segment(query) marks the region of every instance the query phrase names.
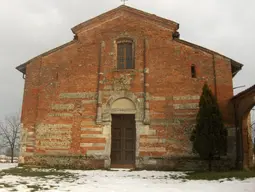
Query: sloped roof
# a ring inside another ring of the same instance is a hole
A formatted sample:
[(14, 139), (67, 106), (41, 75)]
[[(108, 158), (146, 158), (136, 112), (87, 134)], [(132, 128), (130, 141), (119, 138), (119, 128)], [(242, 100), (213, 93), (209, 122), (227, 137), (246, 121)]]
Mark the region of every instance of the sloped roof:
[(249, 93), (255, 93), (255, 83), (254, 85), (241, 92), (234, 96), (233, 96), (231, 100), (236, 100)]
[[(145, 12), (125, 5), (122, 5), (118, 7), (91, 19), (77, 25), (71, 29), (75, 36), (76, 37), (79, 32), (94, 24), (96, 22), (101, 21), (105, 18), (115, 14), (117, 13), (126, 12), (137, 15), (146, 19), (148, 19), (159, 24), (163, 25), (164, 27), (172, 29), (176, 31), (179, 29), (179, 24), (173, 21)], [(75, 42), (77, 40), (74, 38), (75, 39), (65, 44), (55, 48), (35, 57), (15, 68), (24, 74), (26, 73), (26, 65), (28, 64), (35, 59), (39, 57), (42, 57), (50, 54)], [(195, 47), (204, 51), (220, 55), (222, 56), (222, 55), (218, 53), (213, 51), (191, 43), (177, 38), (178, 39), (174, 39), (179, 42), (190, 46)], [(233, 76), (239, 71), (240, 71), (243, 65), (225, 56), (224, 57), (231, 60), (232, 72)]]
[(26, 73), (26, 65), (33, 61), (35, 59), (41, 57), (46, 56), (56, 51), (60, 50), (60, 49), (72, 44), (76, 41), (74, 40), (71, 41), (55, 48), (41, 54), (35, 57), (20, 65), (16, 67), (16, 69), (24, 74)]
[(234, 60), (233, 60), (230, 58), (219, 53), (214, 51), (193, 43), (180, 39), (173, 39), (178, 42), (198, 49), (211, 54), (215, 54), (230, 60), (231, 64), (232, 76), (233, 77), (242, 69), (243, 65), (243, 64), (240, 63)]

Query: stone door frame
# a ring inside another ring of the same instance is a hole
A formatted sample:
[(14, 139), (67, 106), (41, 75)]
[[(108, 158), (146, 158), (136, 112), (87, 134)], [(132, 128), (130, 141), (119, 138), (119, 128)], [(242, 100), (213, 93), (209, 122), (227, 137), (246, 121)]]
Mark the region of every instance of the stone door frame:
[[(109, 158), (105, 162), (105, 167), (108, 168), (111, 166), (111, 162), (110, 158), (111, 152), (111, 140), (112, 114), (134, 114), (135, 116), (135, 120), (136, 136), (135, 159), (135, 166), (137, 167), (139, 163), (138, 159), (139, 155), (140, 129), (141, 129), (143, 125), (144, 111), (144, 105), (143, 98), (137, 98), (134, 93), (123, 91), (118, 91), (120, 92), (116, 92), (110, 96), (106, 103), (102, 105), (102, 122), (106, 127), (104, 128), (108, 129), (108, 136), (106, 144), (106, 151), (107, 155)], [(128, 100), (134, 104), (134, 109), (128, 109), (116, 108), (112, 109), (112, 104), (113, 106), (114, 102), (121, 99), (126, 100), (124, 99)]]

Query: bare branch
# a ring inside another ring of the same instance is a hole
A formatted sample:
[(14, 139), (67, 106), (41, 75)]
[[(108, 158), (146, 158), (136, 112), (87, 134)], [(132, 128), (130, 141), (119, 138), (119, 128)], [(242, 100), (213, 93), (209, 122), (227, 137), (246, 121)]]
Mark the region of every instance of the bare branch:
[(12, 160), (13, 162), (14, 151), (17, 147), (19, 143), (20, 135), (20, 126), (19, 115), (17, 114), (14, 115), (6, 117), (4, 122), (0, 123), (0, 135), (1, 139), (0, 146), (6, 148), (7, 146), (10, 150), (12, 155)]
[(8, 127), (3, 123), (1, 123), (0, 126), (0, 131), (2, 136), (3, 136), (6, 141), (7, 139), (7, 142), (11, 145), (12, 142), (10, 133), (9, 132)]

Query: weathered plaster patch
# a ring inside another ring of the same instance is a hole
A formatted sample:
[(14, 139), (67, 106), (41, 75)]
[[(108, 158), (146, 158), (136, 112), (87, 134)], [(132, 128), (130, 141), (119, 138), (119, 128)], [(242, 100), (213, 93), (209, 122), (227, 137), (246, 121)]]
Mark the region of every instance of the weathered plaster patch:
[(82, 100), (82, 104), (92, 104), (97, 103), (97, 100)]
[(28, 156), (33, 156), (33, 153), (29, 152), (26, 152), (27, 146), (29, 146), (34, 147), (31, 149), (34, 149), (35, 142), (34, 141), (34, 137), (32, 141), (31, 138), (32, 136), (33, 138), (34, 132), (29, 132), (26, 130), (28, 129), (23, 126), (23, 123), (21, 123), (21, 133), (20, 138), (21, 136), (20, 141), (20, 150), (19, 163), (25, 163), (25, 158), (23, 157)]
[[(105, 151), (103, 150), (88, 150), (86, 154), (86, 155), (96, 157), (94, 156), (100, 157), (97, 159), (100, 159), (101, 156), (105, 156)], [(103, 159), (102, 157), (101, 159)]]
[(180, 123), (181, 122), (175, 119), (152, 119), (151, 121), (151, 125), (159, 125), (163, 126), (176, 125), (176, 124), (179, 125)]
[(93, 121), (82, 121), (81, 124), (82, 127), (87, 126), (94, 126), (97, 124)]
[(105, 136), (100, 134), (81, 134), (80, 137), (83, 138), (105, 138)]
[(114, 78), (112, 84), (113, 82), (113, 89), (116, 91), (124, 90), (128, 90), (130, 89), (130, 85), (132, 80), (132, 78), (129, 74), (123, 75), (125, 74), (121, 74), (120, 77), (116, 77)]
[(69, 148), (72, 141), (72, 137), (71, 136), (72, 132), (71, 131), (72, 125), (70, 124), (39, 124), (36, 128), (36, 135), (37, 139), (36, 141), (36, 145), (38, 149), (46, 149), (44, 148), (51, 149), (67, 149)]
[(161, 101), (165, 101), (167, 99), (165, 97), (153, 96), (151, 96), (148, 100)]
[(172, 114), (177, 115), (181, 115), (179, 116), (184, 115), (197, 115), (197, 112), (175, 112)]
[(57, 111), (68, 110), (73, 110), (74, 108), (74, 104), (53, 104), (52, 107), (53, 110), (59, 110)]
[(174, 109), (198, 109), (199, 108), (199, 104), (197, 103), (188, 103), (184, 104), (175, 104), (173, 105)]
[(65, 149), (65, 148), (62, 149), (58, 148), (58, 150), (49, 150), (51, 149), (47, 150), (47, 155), (67, 155), (69, 153), (69, 149)]
[(71, 130), (67, 131), (58, 131), (60, 130), (56, 131), (51, 130), (47, 131), (37, 131), (37, 138), (40, 139), (71, 139), (71, 132), (72, 134)]
[(198, 95), (186, 95), (184, 96), (173, 96), (173, 100), (199, 100), (200, 98), (200, 96)]
[(39, 141), (40, 145), (38, 145), (38, 148), (45, 148), (49, 149), (47, 148), (54, 149), (66, 149), (70, 148), (71, 141), (67, 140), (63, 141), (49, 141), (51, 142), (47, 141)]
[(75, 99), (96, 99), (97, 97), (97, 93), (93, 92), (78, 92), (76, 93), (61, 93), (59, 96), (60, 98), (65, 99), (65, 98), (68, 99), (66, 98)]
[(166, 152), (166, 151), (165, 147), (140, 147), (139, 151), (142, 152)]
[(113, 86), (111, 85), (106, 85), (105, 87), (104, 85), (104, 90), (112, 90), (113, 88)]
[(81, 131), (102, 131), (102, 128), (81, 128)]
[(147, 143), (152, 144), (165, 143), (166, 141), (166, 139), (152, 138), (140, 138), (140, 143), (145, 143), (146, 144)]
[(162, 101), (171, 100), (174, 98), (171, 96), (165, 97), (161, 96), (157, 96), (147, 95), (147, 100), (156, 101)]
[(104, 143), (80, 143), (80, 147), (103, 147), (107, 144)]
[(145, 126), (141, 129), (138, 130), (140, 135), (155, 135), (156, 134), (156, 130), (150, 129), (151, 128), (147, 125), (148, 126)]
[(44, 129), (45, 130), (52, 129), (67, 128), (72, 128), (72, 124), (40, 124), (36, 126), (36, 130)]
[(83, 118), (88, 119), (92, 119), (96, 116), (91, 115), (87, 115), (81, 114), (79, 112), (80, 117)]
[(48, 116), (53, 117), (71, 117), (74, 115), (71, 113), (49, 113)]

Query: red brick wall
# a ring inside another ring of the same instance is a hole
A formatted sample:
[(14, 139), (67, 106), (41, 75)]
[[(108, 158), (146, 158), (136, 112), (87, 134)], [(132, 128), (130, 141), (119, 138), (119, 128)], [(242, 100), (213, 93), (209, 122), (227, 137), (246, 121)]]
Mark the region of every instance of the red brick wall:
[[(103, 125), (96, 125), (97, 107), (106, 104), (113, 90), (113, 80), (123, 75), (128, 75), (132, 76), (128, 91), (133, 93), (139, 98), (143, 98), (145, 86), (148, 96), (150, 124), (149, 128), (152, 134), (141, 134), (140, 139), (144, 139), (140, 146), (139, 156), (176, 156), (187, 155), (191, 153), (191, 146), (189, 138), (196, 117), (197, 107), (203, 84), (207, 82), (217, 97), (226, 122), (231, 124), (232, 120), (228, 115), (228, 101), (233, 96), (232, 86), (231, 63), (226, 59), (178, 42), (172, 39), (172, 33), (175, 29), (168, 29), (132, 14), (124, 13), (114, 17), (108, 22), (103, 23), (99, 20), (83, 30), (79, 31), (77, 41), (46, 56), (40, 57), (27, 65), (27, 70), (22, 117), (23, 129), (34, 132), (31, 137), (36, 137), (34, 148), (37, 154), (85, 154), (89, 151), (104, 151), (107, 140), (99, 135), (103, 133)], [(135, 70), (123, 71), (116, 71), (116, 40), (120, 37), (128, 37), (133, 39), (135, 44)], [(190, 67), (193, 63), (196, 67), (197, 77), (192, 79)], [(97, 101), (98, 90), (103, 94), (102, 103)], [(146, 85), (144, 81), (144, 70), (148, 70)], [(33, 152), (29, 145), (26, 152)], [(100, 75), (98, 75), (99, 63), (101, 63)], [(216, 73), (216, 89), (214, 78)], [(89, 93), (89, 96), (82, 93)]]

